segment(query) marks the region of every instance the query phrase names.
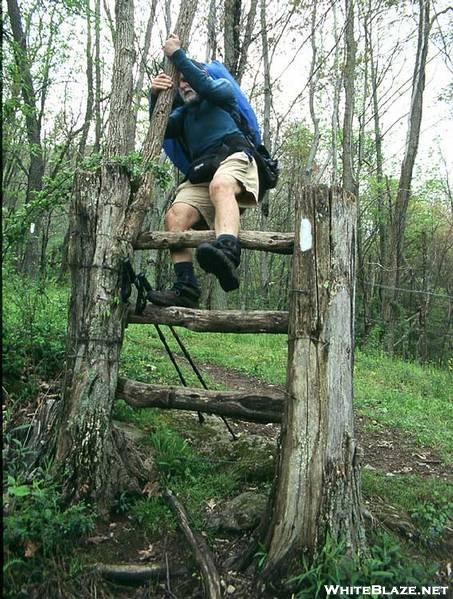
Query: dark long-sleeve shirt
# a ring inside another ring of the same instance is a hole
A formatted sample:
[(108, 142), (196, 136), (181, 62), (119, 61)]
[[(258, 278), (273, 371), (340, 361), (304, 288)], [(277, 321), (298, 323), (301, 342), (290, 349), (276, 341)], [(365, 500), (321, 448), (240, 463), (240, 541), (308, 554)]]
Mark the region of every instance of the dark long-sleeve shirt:
[[(178, 49), (171, 57), (172, 62), (190, 85), (200, 96), (199, 100), (194, 101), (174, 109), (170, 115), (166, 131), (165, 138), (180, 138), (190, 154), (189, 159), (193, 160), (205, 154), (209, 149), (219, 144), (226, 135), (241, 133), (230, 111), (237, 110), (233, 88), (228, 80), (224, 79), (212, 80), (206, 72), (195, 66), (187, 57), (183, 49)], [(156, 96), (151, 95), (150, 112), (155, 107)]]

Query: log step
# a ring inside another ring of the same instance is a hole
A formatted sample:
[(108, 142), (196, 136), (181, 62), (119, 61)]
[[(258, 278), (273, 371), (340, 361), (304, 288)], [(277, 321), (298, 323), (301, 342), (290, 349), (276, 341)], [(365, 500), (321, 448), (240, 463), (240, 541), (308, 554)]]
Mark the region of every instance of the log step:
[[(192, 248), (196, 247), (203, 241), (214, 241), (216, 236), (214, 231), (198, 231), (191, 230), (183, 232), (168, 232), (158, 231), (142, 232), (132, 246), (135, 250), (152, 249), (163, 249)], [(281, 254), (292, 254), (294, 243), (294, 233), (282, 232), (242, 231), (239, 234), (239, 239), (243, 248), (252, 249)]]
[(154, 407), (165, 409), (190, 410), (243, 420), (248, 422), (267, 423), (281, 423), (283, 409), (284, 397), (282, 393), (267, 391), (265, 396), (258, 392), (220, 391), (214, 391), (194, 388), (148, 384), (125, 378), (119, 378), (116, 394), (117, 398), (122, 399), (134, 407)]
[(158, 324), (184, 327), (193, 331), (202, 332), (247, 333), (268, 333), (275, 334), (288, 332), (288, 311), (252, 311), (226, 310), (222, 311), (193, 309), (176, 307), (162, 308), (148, 304), (142, 314), (138, 315), (131, 309), (128, 315), (128, 322), (136, 324)]

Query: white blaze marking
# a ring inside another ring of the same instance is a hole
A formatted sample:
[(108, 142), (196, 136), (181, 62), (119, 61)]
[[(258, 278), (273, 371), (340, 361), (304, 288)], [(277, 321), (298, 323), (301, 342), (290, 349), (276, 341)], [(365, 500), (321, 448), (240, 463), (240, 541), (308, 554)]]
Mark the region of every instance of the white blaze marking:
[(312, 241), (311, 222), (307, 219), (302, 219), (300, 227), (300, 247), (302, 252), (310, 250), (312, 247)]
[(35, 223), (31, 223), (30, 226), (30, 232), (32, 235), (35, 231)]

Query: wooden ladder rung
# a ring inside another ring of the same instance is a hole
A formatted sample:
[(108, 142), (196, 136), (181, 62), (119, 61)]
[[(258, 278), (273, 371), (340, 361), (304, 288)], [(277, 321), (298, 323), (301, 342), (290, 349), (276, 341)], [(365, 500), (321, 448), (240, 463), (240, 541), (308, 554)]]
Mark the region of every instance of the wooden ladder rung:
[(202, 332), (248, 333), (288, 333), (288, 311), (263, 311), (219, 310), (205, 310), (176, 307), (162, 308), (148, 304), (142, 314), (137, 315), (132, 308), (128, 315), (128, 322), (135, 324), (158, 324), (184, 327), (193, 331)]
[(133, 407), (154, 407), (164, 409), (173, 409), (199, 411), (209, 414), (215, 414), (226, 417), (232, 417), (240, 420), (263, 423), (281, 422), (284, 402), (284, 395), (276, 391), (271, 392), (266, 389), (266, 396), (257, 391), (214, 391), (194, 388), (148, 384), (124, 378), (119, 378), (117, 388), (116, 397), (125, 401)]
[[(169, 232), (157, 231), (141, 232), (133, 246), (135, 250), (152, 249), (167, 249), (187, 247), (190, 248), (196, 247), (203, 241), (213, 241), (215, 238), (215, 231), (198, 231), (191, 230), (182, 232)], [(292, 254), (294, 243), (294, 233), (276, 232), (248, 231), (241, 231), (239, 234), (239, 239), (243, 248), (248, 249), (252, 249), (281, 254)]]

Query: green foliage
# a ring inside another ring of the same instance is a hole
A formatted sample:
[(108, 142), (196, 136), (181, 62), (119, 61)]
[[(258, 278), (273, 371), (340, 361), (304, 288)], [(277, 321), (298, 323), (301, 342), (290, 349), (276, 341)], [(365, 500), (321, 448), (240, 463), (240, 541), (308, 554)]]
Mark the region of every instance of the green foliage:
[(285, 154), (295, 158), (304, 164), (307, 161), (311, 145), (313, 141), (313, 135), (310, 129), (303, 123), (291, 123), (288, 127), (283, 136)]
[[(138, 380), (151, 383), (180, 384), (178, 375), (155, 330), (130, 324), (126, 331), (124, 343), (120, 361), (120, 370), (126, 376)], [(192, 370), (183, 357), (181, 359), (181, 352), (170, 335), (166, 335), (168, 343), (177, 357), (177, 361), (189, 386), (199, 387), (199, 382)], [(205, 380), (210, 388), (216, 388), (214, 383), (210, 377), (204, 373)], [(184, 341), (185, 332), (179, 331), (179, 334)]]
[(176, 522), (172, 513), (166, 501), (161, 497), (151, 497), (148, 499), (140, 499), (131, 507), (130, 514), (133, 519), (146, 529), (150, 534), (159, 533), (160, 536), (165, 531), (174, 530), (176, 527)]
[(4, 224), (3, 228), (4, 242), (3, 254), (5, 255), (8, 248), (24, 240), (30, 228), (31, 223), (38, 221), (46, 214), (64, 206), (68, 204), (72, 188), (73, 175), (74, 173), (69, 163), (66, 163), (57, 173), (54, 177), (44, 176), (42, 190), (35, 192), (32, 199), (27, 203), (16, 209), (11, 213), (4, 216)]
[(259, 548), (254, 555), (256, 562), (256, 566), (259, 572), (263, 569), (267, 559), (267, 552), (264, 546), (260, 543), (258, 545)]
[(54, 285), (45, 286), (42, 281), (33, 281), (5, 269), (2, 277), (4, 281), (3, 298), (5, 308), (2, 333), (3, 349), (3, 363), (6, 382), (22, 389), (27, 393), (35, 391), (35, 380), (39, 377), (52, 377), (61, 370), (64, 359), (67, 312), (67, 291)]
[(172, 182), (171, 170), (168, 164), (162, 164), (153, 161), (146, 163), (142, 153), (137, 151), (132, 151), (126, 155), (116, 156), (107, 161), (101, 153), (93, 153), (80, 162), (79, 170), (95, 170), (104, 165), (112, 164), (124, 168), (128, 174), (131, 180), (132, 187), (135, 188), (139, 185), (141, 179), (146, 172), (151, 172), (156, 182), (161, 189), (168, 190)]
[(451, 502), (437, 492), (434, 492), (431, 500), (427, 500), (420, 504), (414, 512), (412, 512), (411, 516), (417, 527), (421, 530), (424, 535), (424, 542), (428, 545), (432, 544), (439, 540), (442, 536), (448, 523), (451, 521), (453, 513), (453, 497)]
[(5, 519), (5, 545), (15, 551), (21, 552), (27, 542), (33, 542), (39, 544), (42, 555), (47, 556), (54, 550), (61, 550), (72, 541), (79, 538), (92, 530), (94, 526), (94, 514), (90, 512), (85, 504), (74, 505), (67, 508), (62, 507), (60, 503), (60, 497), (56, 484), (49, 480), (34, 479), (31, 484), (24, 484), (8, 475), (4, 499), (7, 512)]
[(41, 579), (43, 572), (42, 560), (58, 555), (69, 554), (75, 543), (94, 529), (95, 515), (91, 509), (83, 503), (66, 507), (62, 505), (59, 489), (49, 473), (41, 469), (35, 473), (32, 483), (8, 474), (5, 482), (3, 498), (5, 514), (4, 519), (4, 543), (5, 559), (4, 572), (6, 593), (12, 592), (18, 583), (23, 584), (24, 580)]
[(209, 465), (201, 459), (197, 459), (186, 440), (181, 438), (178, 434), (167, 428), (160, 428), (153, 433), (150, 437), (150, 442), (155, 451), (155, 460), (159, 470), (165, 479), (169, 480), (173, 478), (182, 477), (192, 479), (201, 470), (209, 470)]
[[(444, 458), (449, 462), (453, 451), (453, 437), (451, 426), (453, 419), (450, 392), (453, 383), (452, 372), (444, 369), (389, 357), (380, 352), (370, 350), (366, 352), (357, 350), (355, 355), (354, 378), (355, 405), (359, 412), (383, 425), (395, 427), (401, 430), (417, 443), (437, 448)], [(207, 362), (230, 368), (260, 378), (273, 384), (286, 384), (287, 347), (287, 337), (283, 335), (265, 335), (202, 333), (180, 330), (179, 334), (197, 364)], [(130, 325), (127, 331), (125, 344), (121, 358), (122, 370), (132, 378), (155, 383), (180, 384), (177, 375), (156, 334), (145, 331), (144, 327)], [(198, 386), (198, 382), (188, 370), (183, 369), (189, 385)], [(219, 388), (219, 383), (206, 377), (210, 388)], [(185, 361), (181, 359), (180, 364), (184, 366)]]
[(453, 512), (453, 488), (449, 482), (437, 479), (407, 474), (388, 476), (384, 473), (363, 469), (362, 474), (362, 485), (364, 494), (366, 498), (381, 497), (385, 503), (392, 506), (400, 513), (407, 513), (412, 520), (418, 532), (418, 542), (429, 547), (438, 544), (442, 539), (447, 527), (451, 526), (451, 520)]
[(133, 504), (132, 496), (123, 490), (114, 500), (112, 511), (117, 514), (124, 514), (128, 512), (131, 508)]
[(347, 555), (343, 544), (335, 544), (329, 535), (319, 557), (313, 562), (306, 556), (302, 556), (302, 572), (288, 580), (289, 584), (297, 586), (296, 599), (316, 599), (325, 597), (324, 585), (361, 586), (368, 586), (371, 580), (373, 584), (389, 587), (403, 585), (419, 586), (433, 584), (435, 569), (418, 564), (404, 555), (400, 545), (387, 534), (375, 535), (370, 548), (370, 555), (361, 559)]

